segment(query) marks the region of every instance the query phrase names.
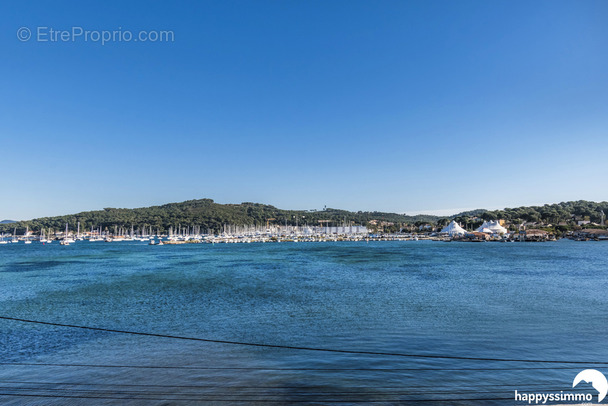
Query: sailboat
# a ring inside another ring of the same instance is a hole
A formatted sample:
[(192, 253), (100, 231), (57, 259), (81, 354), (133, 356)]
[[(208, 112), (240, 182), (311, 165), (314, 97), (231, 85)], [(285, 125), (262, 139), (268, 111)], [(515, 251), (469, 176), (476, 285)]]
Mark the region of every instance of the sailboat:
[(89, 240), (91, 242), (97, 242), (104, 241), (104, 240), (101, 235), (101, 227), (95, 232), (93, 231), (93, 227), (91, 227), (91, 232)]
[(59, 243), (62, 245), (68, 245), (74, 241), (68, 237), (68, 223), (66, 223), (66, 228), (63, 240)]
[(45, 232), (43, 228), (41, 228), (40, 235), (40, 242), (43, 243), (50, 243), (51, 240), (50, 239), (46, 237)]
[[(132, 223), (132, 225), (130, 235), (127, 235), (124, 239), (123, 237), (122, 241), (134, 241), (134, 227)], [(126, 230), (125, 233), (123, 234), (126, 234)]]
[(31, 244), (31, 240), (29, 240), (29, 226), (26, 226), (26, 231), (24, 235), (24, 243), (27, 244)]
[(16, 228), (15, 226), (11, 241), (11, 243), (18, 243), (18, 240), (16, 236)]

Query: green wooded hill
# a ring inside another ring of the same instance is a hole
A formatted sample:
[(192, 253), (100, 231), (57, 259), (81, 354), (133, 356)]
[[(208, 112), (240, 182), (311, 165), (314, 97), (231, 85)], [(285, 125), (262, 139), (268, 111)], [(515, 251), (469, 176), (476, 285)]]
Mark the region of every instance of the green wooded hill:
[[(555, 229), (564, 231), (576, 228), (576, 222), (581, 220), (601, 224), (602, 218), (602, 210), (608, 217), (608, 201), (596, 202), (580, 200), (576, 201), (563, 202), (555, 204), (546, 204), (542, 206), (525, 206), (514, 208), (506, 208), (502, 210), (477, 210), (461, 213), (453, 217), (462, 224), (473, 227), (481, 223), (481, 220), (492, 220), (503, 219), (513, 225), (529, 222), (547, 225), (551, 225)], [(607, 217), (604, 217), (604, 223)]]
[(32, 232), (39, 232), (41, 228), (59, 231), (63, 230), (67, 222), (71, 230), (75, 230), (79, 221), (83, 232), (92, 228), (112, 231), (116, 227), (131, 228), (152, 227), (154, 231), (167, 232), (170, 228), (198, 226), (202, 231), (220, 232), (224, 225), (250, 225), (263, 226), (267, 224), (293, 225), (297, 224), (320, 225), (319, 220), (330, 220), (329, 225), (340, 225), (346, 222), (367, 226), (372, 219), (381, 222), (395, 223), (394, 226), (384, 227), (385, 231), (398, 231), (402, 225), (417, 225), (427, 223), (443, 225), (453, 219), (471, 227), (484, 220), (504, 219), (515, 225), (525, 221), (556, 225), (560, 223), (574, 224), (576, 220), (587, 220), (600, 224), (602, 209), (608, 216), (608, 202), (575, 201), (539, 206), (530, 206), (491, 211), (482, 209), (475, 210), (444, 217), (425, 215), (410, 216), (402, 214), (379, 212), (354, 212), (332, 208), (316, 211), (294, 210), (284, 210), (268, 205), (247, 202), (239, 204), (219, 204), (210, 199), (200, 199), (143, 208), (129, 209), (109, 208), (64, 216), (48, 217), (0, 225), (0, 232), (12, 232), (16, 226), (18, 234), (23, 234), (27, 225)]
[(372, 219), (400, 224), (410, 224), (416, 222), (436, 222), (438, 217), (429, 215), (409, 216), (394, 213), (374, 212), (353, 212), (331, 208), (317, 211), (293, 210), (284, 210), (268, 205), (247, 202), (239, 204), (219, 204), (210, 199), (200, 199), (149, 207), (132, 209), (109, 208), (69, 215), (41, 218), (9, 224), (0, 225), (0, 232), (12, 232), (16, 226), (19, 235), (28, 227), (32, 232), (39, 232), (41, 228), (62, 231), (68, 222), (70, 230), (75, 230), (79, 221), (82, 231), (100, 228), (112, 231), (115, 226), (127, 228), (152, 227), (154, 231), (167, 232), (171, 226), (175, 230), (179, 226), (197, 226), (204, 232), (208, 231), (217, 232), (222, 230), (224, 225), (248, 225), (263, 226), (268, 224), (309, 225), (320, 225), (319, 220), (329, 220), (331, 226), (342, 225), (345, 221), (364, 226)]
[(601, 211), (608, 215), (608, 202), (596, 202), (580, 200), (553, 204), (546, 204), (542, 206), (530, 206), (514, 208), (506, 208), (502, 210), (487, 211), (477, 214), (485, 220), (491, 220), (502, 219), (515, 222), (521, 221), (551, 223), (567, 222), (573, 220), (588, 220), (597, 223), (601, 222)]

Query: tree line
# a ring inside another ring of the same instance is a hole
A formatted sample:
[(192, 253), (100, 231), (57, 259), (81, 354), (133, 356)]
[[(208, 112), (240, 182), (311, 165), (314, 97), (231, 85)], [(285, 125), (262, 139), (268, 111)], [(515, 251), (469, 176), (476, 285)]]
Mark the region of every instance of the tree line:
[(264, 226), (281, 225), (340, 226), (344, 224), (365, 225), (375, 219), (399, 224), (410, 223), (417, 221), (436, 221), (436, 216), (408, 216), (394, 213), (374, 212), (352, 212), (344, 210), (328, 208), (319, 211), (301, 210), (282, 210), (270, 205), (247, 202), (239, 204), (219, 204), (210, 199), (200, 199), (136, 209), (111, 208), (68, 215), (40, 218), (8, 224), (0, 224), (0, 232), (12, 232), (15, 227), (20, 235), (27, 228), (37, 234), (41, 229), (64, 230), (67, 223), (73, 232), (79, 223), (81, 231), (87, 231), (91, 229), (106, 231), (113, 231), (115, 227), (127, 228), (152, 228), (153, 232), (167, 233), (171, 227), (174, 231), (179, 227), (200, 227), (201, 231), (215, 233), (221, 232), (225, 224), (236, 225)]
[[(17, 227), (17, 234), (23, 234), (26, 228), (35, 233), (39, 233), (41, 229), (59, 231), (63, 230), (68, 223), (70, 230), (75, 230), (79, 222), (81, 231), (101, 228), (102, 231), (113, 231), (116, 226), (126, 229), (135, 228), (152, 228), (153, 232), (167, 233), (172, 228), (197, 226), (204, 232), (219, 233), (226, 224), (243, 226), (302, 225), (317, 226), (322, 225), (337, 226), (354, 224), (370, 226), (371, 229), (392, 232), (404, 230), (412, 231), (424, 224), (443, 226), (453, 219), (469, 229), (477, 226), (485, 220), (503, 219), (513, 225), (528, 222), (557, 225), (571, 225), (580, 220), (601, 223), (601, 212), (608, 214), (608, 202), (574, 201), (538, 206), (525, 206), (500, 210), (488, 210), (480, 209), (443, 217), (428, 215), (409, 216), (404, 214), (362, 211), (354, 212), (344, 210), (328, 208), (316, 211), (310, 210), (282, 210), (270, 205), (248, 202), (237, 204), (219, 204), (210, 199), (200, 199), (136, 209), (111, 208), (68, 215), (34, 219), (15, 223), (0, 224), (0, 232), (5, 233), (11, 232)], [(376, 220), (375, 224), (386, 223), (382, 226), (370, 225), (371, 220)]]

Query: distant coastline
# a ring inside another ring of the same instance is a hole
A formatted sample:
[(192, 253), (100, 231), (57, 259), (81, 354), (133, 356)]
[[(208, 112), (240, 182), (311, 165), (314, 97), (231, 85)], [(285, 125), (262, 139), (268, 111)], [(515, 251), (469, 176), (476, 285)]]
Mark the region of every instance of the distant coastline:
[(439, 232), (453, 220), (466, 231), (474, 231), (486, 221), (501, 221), (509, 232), (517, 232), (522, 228), (542, 230), (557, 237), (584, 229), (606, 229), (606, 219), (604, 213), (608, 213), (608, 202), (575, 201), (539, 206), (530, 206), (491, 211), (480, 209), (459, 213), (452, 216), (417, 215), (412, 217), (405, 214), (370, 211), (351, 211), (329, 208), (318, 210), (286, 210), (263, 204), (247, 202), (239, 204), (219, 204), (210, 199), (201, 199), (150, 207), (131, 209), (108, 208), (69, 215), (50, 217), (14, 222), (7, 220), (0, 222), (0, 233), (23, 235), (27, 232), (38, 236), (42, 232), (48, 235), (63, 232), (67, 225), (70, 230), (88, 232), (95, 230), (108, 235), (127, 235), (134, 229), (140, 234), (161, 234), (166, 235), (183, 230), (198, 230), (199, 234), (217, 235), (238, 227), (247, 227), (252, 229), (263, 230), (280, 227), (308, 227), (312, 229), (335, 228), (330, 234), (339, 234), (338, 227), (365, 227), (369, 234), (430, 233)]

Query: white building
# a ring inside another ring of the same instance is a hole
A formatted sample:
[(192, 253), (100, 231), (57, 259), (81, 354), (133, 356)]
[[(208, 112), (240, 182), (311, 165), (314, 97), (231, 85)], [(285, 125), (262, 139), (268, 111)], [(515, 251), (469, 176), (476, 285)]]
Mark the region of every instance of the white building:
[(506, 234), (509, 232), (508, 231), (505, 227), (501, 226), (498, 220), (494, 220), (496, 221), (484, 221), (484, 222), (480, 227), (476, 229), (476, 231), (481, 232), (500, 235), (501, 234)]
[(441, 230), (441, 233), (446, 233), (449, 235), (464, 235), (466, 232), (460, 225), (453, 220), (452, 222)]
[(322, 231), (323, 230), (325, 234), (345, 234), (349, 235), (354, 234), (368, 234), (369, 230), (364, 226), (358, 226), (348, 225), (350, 226), (330, 227), (323, 227)]

